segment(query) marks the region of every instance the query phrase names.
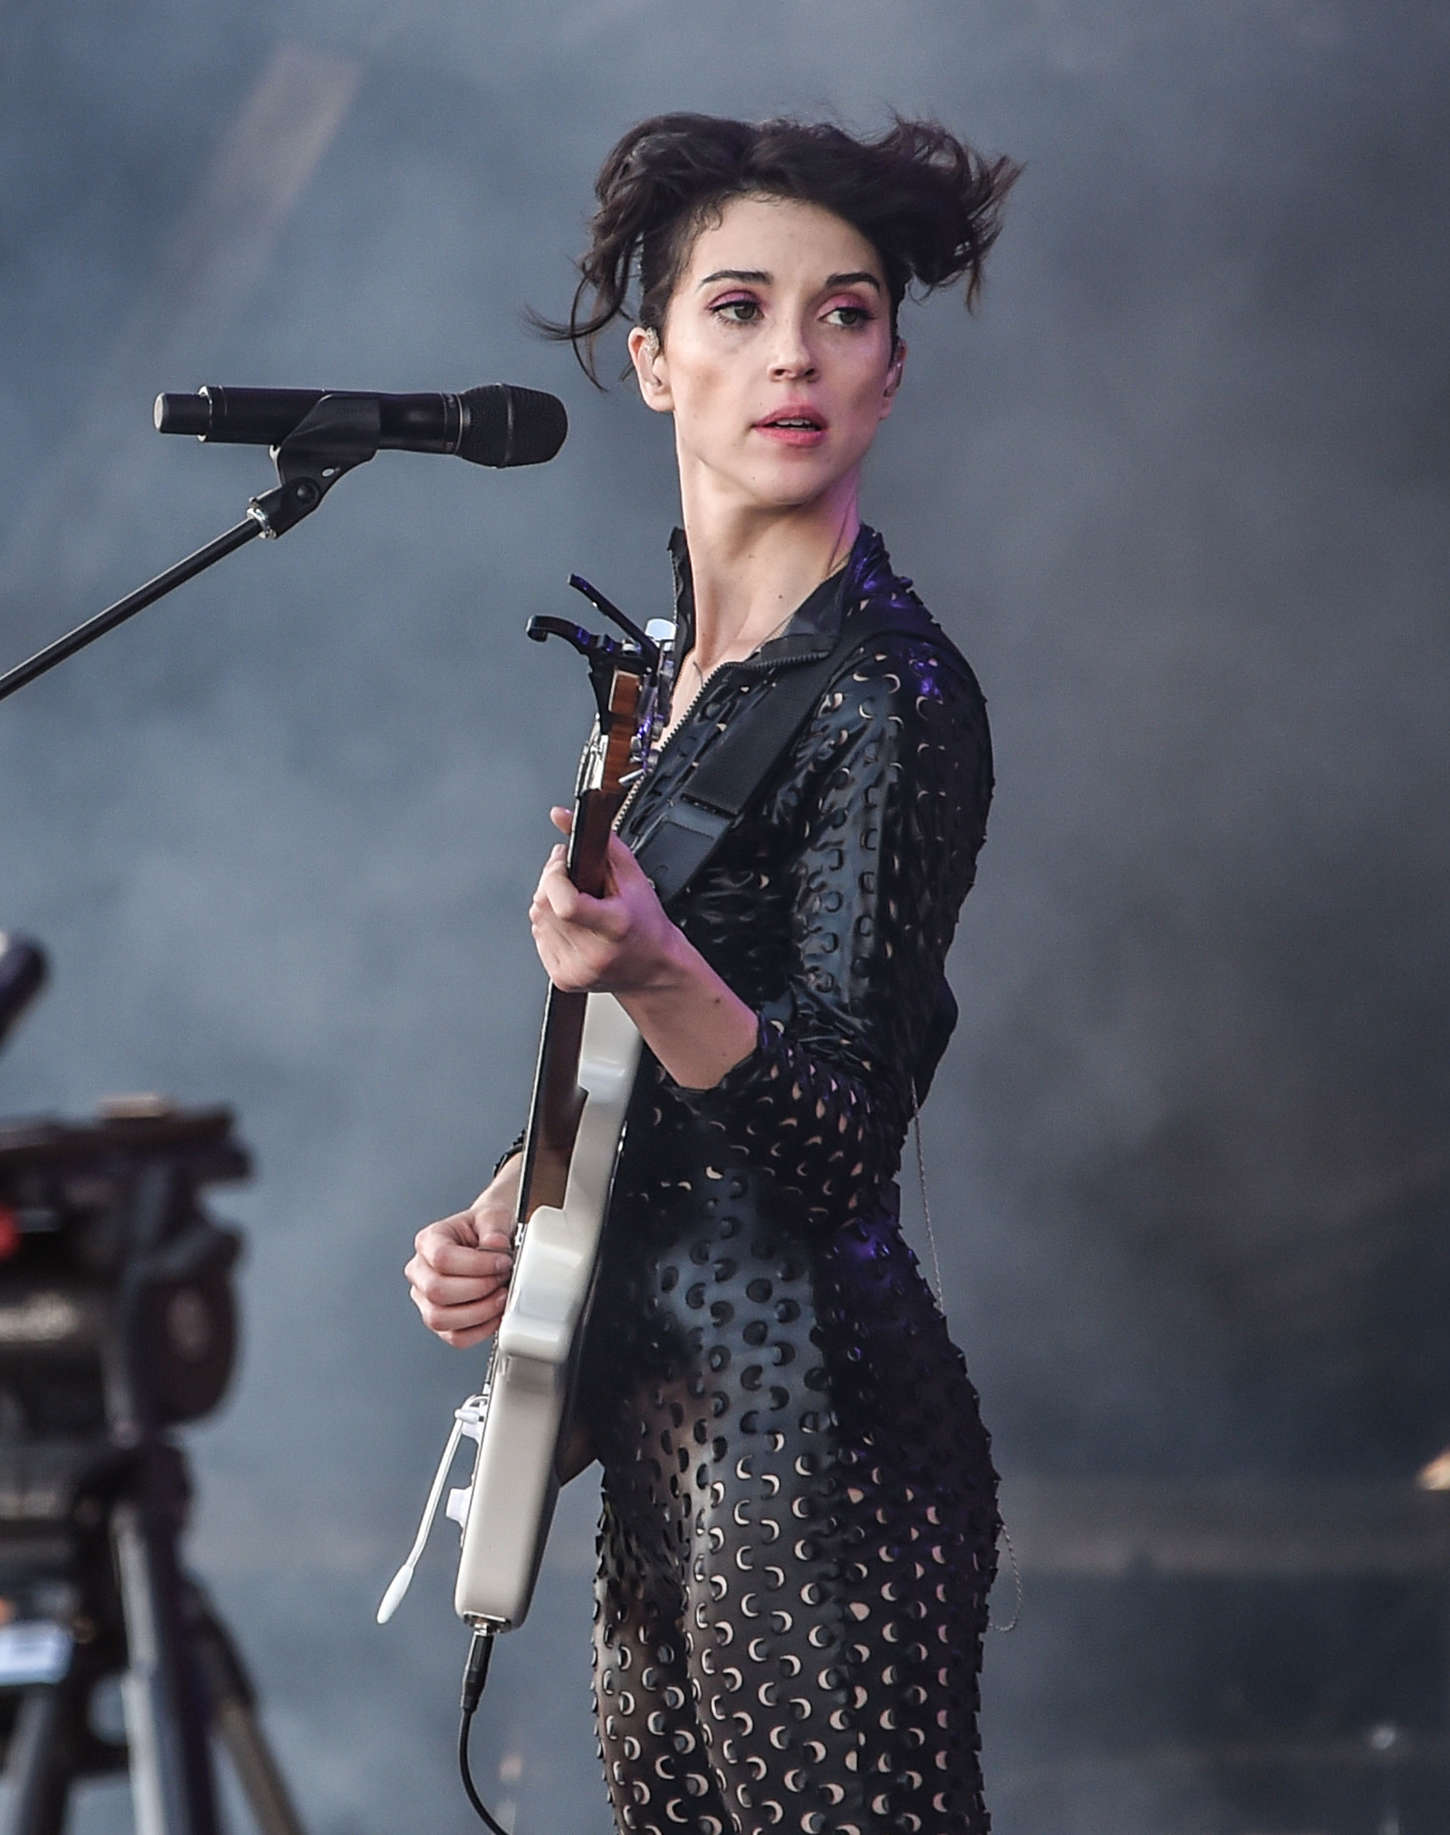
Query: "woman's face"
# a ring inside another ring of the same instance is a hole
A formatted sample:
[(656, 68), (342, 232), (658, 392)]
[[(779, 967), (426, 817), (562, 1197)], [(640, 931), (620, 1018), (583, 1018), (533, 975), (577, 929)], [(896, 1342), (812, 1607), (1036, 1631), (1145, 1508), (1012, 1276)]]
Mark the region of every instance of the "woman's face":
[(882, 263), (874, 247), (852, 226), (820, 205), (745, 195), (731, 200), (697, 235), (669, 303), (661, 342), (637, 326), (630, 336), (630, 349), (646, 404), (674, 415), (682, 484), (688, 498), (697, 488), (738, 507), (790, 508), (853, 490), (859, 466), (894, 398), (905, 348), (892, 349), (889, 300)]

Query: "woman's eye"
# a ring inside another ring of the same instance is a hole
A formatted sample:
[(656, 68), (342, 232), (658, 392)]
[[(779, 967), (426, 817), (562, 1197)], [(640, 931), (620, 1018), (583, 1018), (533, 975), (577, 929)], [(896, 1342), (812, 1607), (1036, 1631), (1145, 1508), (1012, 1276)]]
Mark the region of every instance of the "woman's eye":
[(863, 306), (851, 304), (842, 304), (830, 308), (826, 316), (845, 329), (854, 329), (870, 322), (873, 316), (869, 309)]
[(757, 301), (747, 298), (737, 298), (719, 302), (710, 308), (712, 314), (722, 318), (728, 322), (741, 324), (753, 322), (759, 315), (760, 309)]

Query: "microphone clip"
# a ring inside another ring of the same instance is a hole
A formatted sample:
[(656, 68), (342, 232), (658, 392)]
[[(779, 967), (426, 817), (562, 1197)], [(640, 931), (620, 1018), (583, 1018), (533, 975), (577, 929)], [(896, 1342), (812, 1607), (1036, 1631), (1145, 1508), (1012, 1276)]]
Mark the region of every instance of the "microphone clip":
[(284, 440), (270, 450), (280, 480), (277, 487), (250, 500), (247, 513), (259, 526), (265, 540), (280, 537), (317, 508), (332, 485), (345, 473), (374, 457), (379, 449), (382, 429), (379, 403), (375, 397), (339, 394), (322, 396)]

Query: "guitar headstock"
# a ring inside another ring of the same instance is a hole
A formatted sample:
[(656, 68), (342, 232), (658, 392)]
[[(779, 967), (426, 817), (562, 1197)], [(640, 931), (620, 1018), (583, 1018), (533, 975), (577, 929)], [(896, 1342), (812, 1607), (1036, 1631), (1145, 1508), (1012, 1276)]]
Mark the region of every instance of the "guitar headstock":
[(574, 574), (569, 583), (624, 632), (622, 639), (592, 631), (561, 618), (536, 615), (527, 625), (527, 635), (540, 643), (553, 635), (569, 643), (587, 662), (597, 710), (595, 728), (581, 761), (567, 866), (575, 885), (597, 896), (602, 891), (609, 832), (633, 784), (649, 769), (656, 735), (668, 719), (673, 666), (672, 625), (655, 620), (643, 631), (583, 578)]

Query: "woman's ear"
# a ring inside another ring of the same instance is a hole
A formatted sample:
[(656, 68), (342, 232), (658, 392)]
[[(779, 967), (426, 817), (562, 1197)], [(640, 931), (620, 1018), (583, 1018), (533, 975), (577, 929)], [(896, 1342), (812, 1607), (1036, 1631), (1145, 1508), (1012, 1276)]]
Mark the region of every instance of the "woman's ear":
[(890, 412), (897, 392), (900, 386), (908, 346), (898, 337), (889, 363), (881, 403), (881, 418), (885, 418)]
[(647, 406), (657, 411), (670, 411), (673, 405), (668, 379), (668, 366), (659, 334), (652, 328), (636, 325), (628, 335), (628, 348), (642, 397)]

